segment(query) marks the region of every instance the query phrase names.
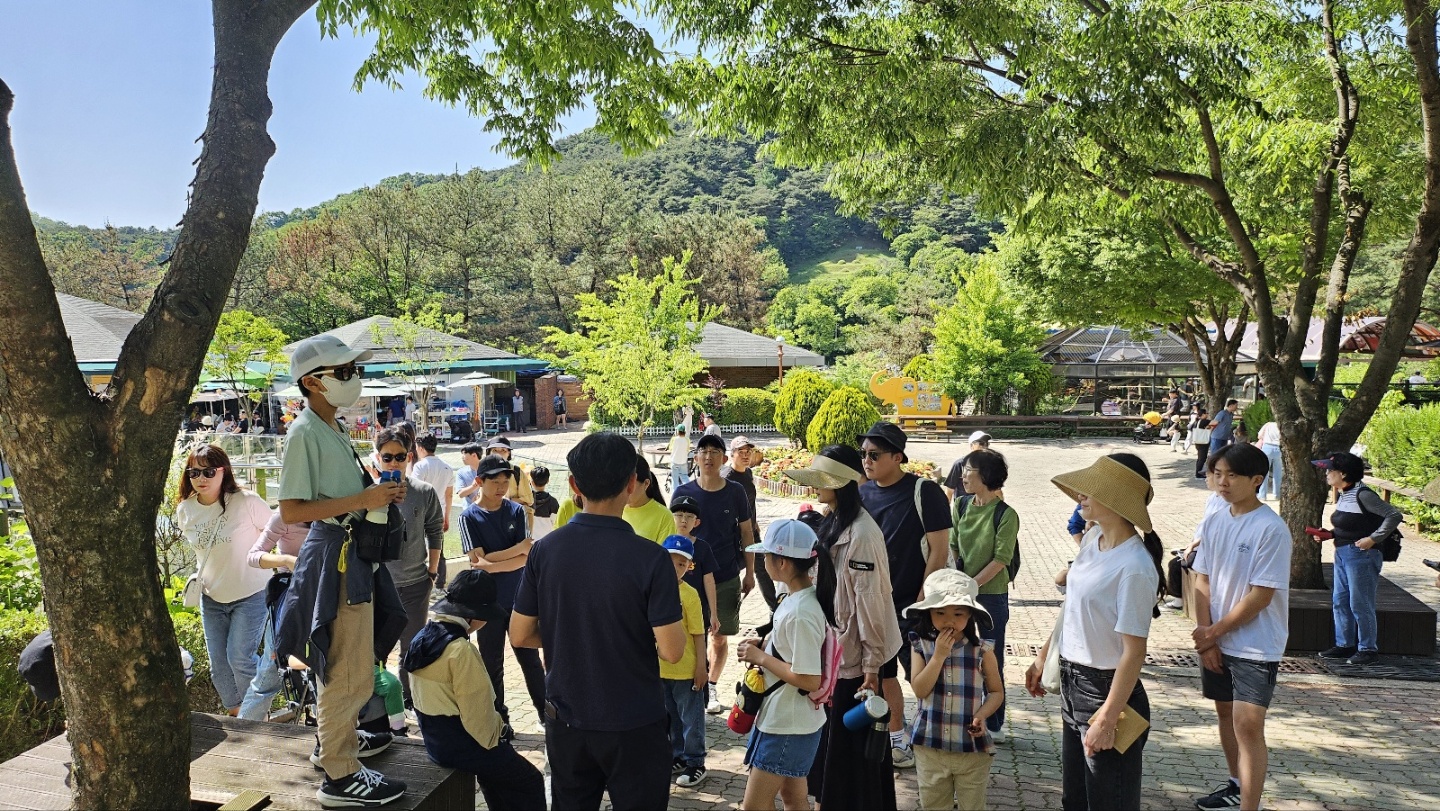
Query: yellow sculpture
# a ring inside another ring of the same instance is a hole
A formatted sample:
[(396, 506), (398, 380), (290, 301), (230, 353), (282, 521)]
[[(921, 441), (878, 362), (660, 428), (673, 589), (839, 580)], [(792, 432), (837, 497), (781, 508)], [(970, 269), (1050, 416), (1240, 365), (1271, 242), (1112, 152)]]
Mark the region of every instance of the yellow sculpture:
[(907, 419), (912, 421), (949, 415), (954, 408), (954, 401), (942, 392), (939, 385), (926, 381), (919, 381), (909, 376), (891, 377), (884, 370), (874, 373), (870, 381), (870, 390), (872, 394), (887, 404), (895, 406), (902, 428)]

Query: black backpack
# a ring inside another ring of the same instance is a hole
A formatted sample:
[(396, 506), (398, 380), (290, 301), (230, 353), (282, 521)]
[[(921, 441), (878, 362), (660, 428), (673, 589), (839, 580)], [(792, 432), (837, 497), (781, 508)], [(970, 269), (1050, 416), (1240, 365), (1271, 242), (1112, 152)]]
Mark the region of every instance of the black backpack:
[[(1397, 561), (1401, 551), (1403, 536), (1398, 525), (1397, 527), (1379, 541), (1376, 546), (1382, 551), (1382, 562), (1388, 562)], [(1357, 498), (1356, 503), (1365, 514), (1372, 515), (1369, 511), (1365, 510), (1362, 502)], [(1372, 491), (1369, 487), (1363, 484), (1358, 485)]]
[[(993, 529), (997, 535), (1002, 522), (1007, 511), (1012, 509), (1005, 501), (999, 501), (993, 514)], [(1017, 536), (1015, 551), (1013, 556), (1007, 567), (1011, 583), (1017, 576), (1021, 566), (1020, 549)], [(972, 494), (964, 494), (957, 499), (954, 520), (956, 524), (964, 514), (969, 504), (974, 499)], [(963, 561), (957, 561), (957, 568), (963, 568)]]

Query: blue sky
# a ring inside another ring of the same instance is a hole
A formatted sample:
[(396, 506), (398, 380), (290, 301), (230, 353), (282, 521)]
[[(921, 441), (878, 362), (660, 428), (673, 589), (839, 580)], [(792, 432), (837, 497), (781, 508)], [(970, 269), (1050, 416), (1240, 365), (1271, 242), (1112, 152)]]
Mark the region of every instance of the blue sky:
[[(212, 62), (210, 4), (201, 0), (0, 0), (0, 76), (17, 96), (10, 124), (30, 209), (49, 218), (93, 226), (105, 224), (172, 227), (181, 217), (205, 118)], [(422, 81), (413, 78), (397, 93), (373, 84), (360, 94), (350, 89), (354, 72), (370, 49), (367, 43), (343, 32), (337, 40), (322, 40), (312, 12), (286, 34), (274, 62), (270, 83), (274, 110), (269, 129), (278, 147), (260, 190), (260, 209), (290, 211), (403, 172), (440, 172), (504, 166), (514, 161), (492, 149), (497, 139), (466, 113), (422, 98)], [(572, 118), (565, 131), (576, 132), (594, 121), (588, 110)]]

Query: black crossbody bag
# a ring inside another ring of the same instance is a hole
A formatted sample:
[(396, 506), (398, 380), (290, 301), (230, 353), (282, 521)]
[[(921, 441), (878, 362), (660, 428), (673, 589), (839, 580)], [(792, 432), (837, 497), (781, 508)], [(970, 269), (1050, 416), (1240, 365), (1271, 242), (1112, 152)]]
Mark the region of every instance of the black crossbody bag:
[[(383, 526), (366, 520), (364, 512), (348, 515), (342, 522), (349, 535), (350, 542), (354, 544), (357, 555), (362, 562), (377, 564), (399, 560), (405, 533), (404, 518), (397, 504), (390, 503), (387, 508), (387, 521)], [(363, 487), (367, 489), (373, 485), (374, 481), (352, 448), (352, 453), (359, 465)]]

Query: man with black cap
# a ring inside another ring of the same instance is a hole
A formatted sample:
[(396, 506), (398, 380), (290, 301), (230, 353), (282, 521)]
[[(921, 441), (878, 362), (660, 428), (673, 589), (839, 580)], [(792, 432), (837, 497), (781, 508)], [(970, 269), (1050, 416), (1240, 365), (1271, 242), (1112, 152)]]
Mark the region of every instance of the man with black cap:
[[(507, 490), (513, 483), (514, 470), (502, 457), (492, 454), (482, 458), (476, 470), (476, 480), (480, 486), (478, 499), (461, 513), (459, 524), (462, 548), (469, 558), (471, 567), (489, 573), (493, 578), (499, 593), (498, 605), (507, 612), (513, 608), (515, 597), (533, 542), (523, 506), (505, 497)], [(496, 707), (509, 722), (508, 708), (504, 705), (504, 647), (508, 625), (508, 616), (505, 621), (492, 623), (478, 634), (476, 640), (496, 694)], [(538, 714), (544, 709), (544, 670), (537, 651), (511, 645), (522, 671), (530, 698)]]
[(468, 644), (468, 633), (483, 633), (485, 626), (508, 623), (509, 612), (498, 604), (495, 580), (484, 571), (466, 570), (456, 575), (442, 600), (432, 605), (433, 618), (415, 637), (401, 663), (410, 673), (415, 710), (427, 753), (437, 765), (475, 774), (488, 807), (497, 811), (543, 809), (546, 803), (542, 773), (512, 748), (506, 722), (496, 710), (494, 690), (487, 668), (476, 648)]
[[(949, 531), (952, 525), (951, 509), (944, 493), (937, 484), (904, 471), (901, 465), (909, 460), (904, 452), (907, 437), (896, 424), (880, 421), (857, 440), (861, 448), (862, 462), (868, 481), (859, 487), (862, 504), (884, 533), (891, 576), (892, 596), (902, 632), (908, 631), (914, 623), (903, 615), (904, 608), (923, 597), (924, 578), (947, 565)], [(893, 757), (897, 768), (913, 767), (914, 758), (904, 725), (904, 701), (898, 679), (898, 670), (902, 665), (909, 677), (909, 657), (901, 655), (884, 665), (881, 671), (882, 691), (891, 708), (890, 727)]]
[(707, 713), (718, 714), (727, 709), (719, 699), (716, 685), (728, 660), (728, 637), (737, 634), (740, 628), (740, 603), (755, 587), (754, 554), (742, 551), (754, 542), (753, 523), (748, 499), (743, 486), (720, 475), (726, 459), (726, 448), (722, 437), (706, 433), (697, 442), (695, 454), (696, 478), (675, 489), (671, 500), (687, 495), (700, 506), (700, 522), (693, 534), (708, 542), (717, 564), (715, 575), (717, 598), (713, 611), (719, 622), (719, 631), (712, 636), (710, 647), (710, 696), (707, 705)]

